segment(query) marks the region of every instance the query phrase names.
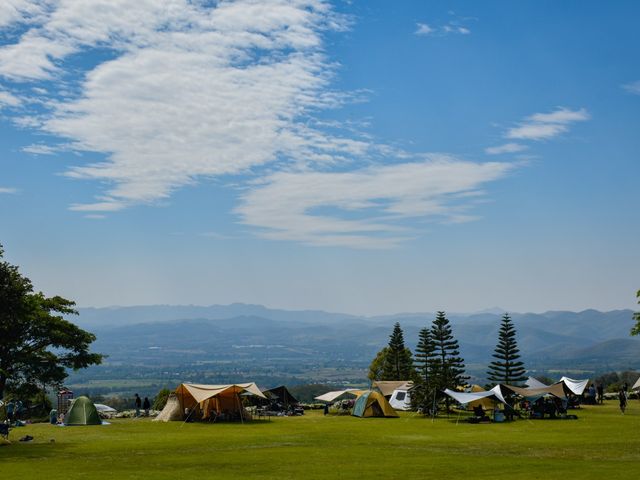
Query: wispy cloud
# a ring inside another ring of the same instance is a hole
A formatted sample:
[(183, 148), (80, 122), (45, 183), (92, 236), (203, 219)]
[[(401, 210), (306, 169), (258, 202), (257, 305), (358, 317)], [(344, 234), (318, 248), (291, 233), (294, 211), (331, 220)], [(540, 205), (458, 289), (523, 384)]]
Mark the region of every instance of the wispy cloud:
[(3, 106), (15, 107), (21, 104), (21, 100), (16, 96), (6, 91), (0, 90), (0, 108)]
[(443, 36), (451, 34), (458, 34), (467, 35), (471, 33), (471, 30), (469, 28), (462, 26), (453, 24), (437, 25), (431, 25), (424, 23), (416, 23), (416, 29), (413, 33), (418, 36)]
[(10, 187), (0, 187), (0, 194), (16, 194), (20, 191), (18, 189)]
[[(344, 29), (347, 23), (325, 0), (244, 0), (215, 2), (100, 0), (69, 2), (49, 1), (41, 9), (29, 10), (27, 2), (14, 2), (16, 13), (5, 14), (6, 22), (22, 24), (20, 37), (0, 48), (0, 76), (37, 96), (37, 107), (13, 118), (14, 123), (55, 136), (64, 149), (77, 154), (77, 163), (98, 153), (103, 160), (71, 165), (65, 173), (68, 178), (99, 181), (103, 190), (90, 202), (71, 204), (70, 210), (84, 213), (87, 218), (96, 218), (140, 204), (158, 203), (169, 198), (175, 190), (216, 176), (246, 175), (253, 181), (236, 180), (244, 190), (236, 214), (264, 237), (291, 240), (316, 245), (390, 247), (417, 233), (402, 222), (407, 219), (453, 223), (475, 219), (468, 212), (481, 185), (506, 175), (514, 165), (503, 163), (476, 164), (455, 159), (399, 151), (358, 132), (352, 124), (316, 120), (317, 112), (361, 100), (361, 93), (337, 92), (330, 89), (336, 66), (325, 54), (322, 41), (326, 31)], [(470, 33), (467, 27), (453, 20), (436, 28), (440, 35)], [(77, 75), (78, 57), (98, 51), (102, 59)], [(22, 150), (34, 154), (53, 154), (60, 147), (35, 143)]]
[(562, 107), (558, 107), (555, 111), (548, 113), (537, 113), (527, 117), (515, 127), (511, 128), (506, 132), (505, 137), (509, 139), (526, 140), (531, 140), (536, 141), (549, 139), (557, 136), (567, 131), (572, 123), (587, 120), (591, 117), (584, 108), (577, 110), (572, 110)]
[(403, 222), (408, 219), (457, 223), (476, 219), (465, 213), (483, 193), (480, 188), (485, 184), (503, 177), (515, 167), (512, 163), (472, 163), (441, 155), (432, 155), (426, 160), (396, 165), (374, 166), (366, 169), (344, 173), (330, 172), (282, 172), (271, 175), (264, 182), (249, 189), (242, 197), (242, 203), (235, 211), (241, 215), (243, 223), (259, 229), (260, 235), (266, 238), (296, 241), (312, 245), (376, 248), (389, 248), (417, 234)]
[(38, 155), (53, 155), (59, 152), (59, 147), (43, 144), (33, 144), (22, 148), (22, 152)]
[(485, 149), (485, 153), (492, 155), (515, 153), (520, 152), (525, 150), (529, 147), (526, 145), (511, 142), (502, 145), (491, 147)]
[(626, 84), (622, 85), (622, 88), (628, 92), (636, 95), (640, 95), (640, 81), (636, 81)]

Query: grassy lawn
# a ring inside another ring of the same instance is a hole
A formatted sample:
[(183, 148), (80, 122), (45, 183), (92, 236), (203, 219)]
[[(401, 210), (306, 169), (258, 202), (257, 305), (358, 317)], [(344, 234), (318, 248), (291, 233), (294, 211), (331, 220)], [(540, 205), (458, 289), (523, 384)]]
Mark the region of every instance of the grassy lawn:
[(193, 474), (201, 478), (357, 478), (363, 475), (379, 475), (386, 478), (460, 478), (464, 477), (518, 479), (591, 479), (634, 478), (640, 459), (640, 402), (632, 401), (625, 416), (621, 415), (615, 401), (603, 406), (589, 406), (577, 411), (579, 420), (535, 421), (518, 420), (512, 423), (484, 425), (457, 423), (455, 416), (434, 421), (410, 414), (404, 414), (398, 419), (361, 419), (353, 417), (323, 417), (321, 412), (313, 412), (303, 417), (275, 418), (271, 421), (257, 421), (246, 424), (206, 424), (158, 423), (146, 419), (114, 421), (111, 425), (98, 427), (58, 427), (40, 424), (12, 430), (12, 440), (28, 434), (36, 438), (33, 442), (0, 447), (0, 473), (6, 479), (174, 479)]

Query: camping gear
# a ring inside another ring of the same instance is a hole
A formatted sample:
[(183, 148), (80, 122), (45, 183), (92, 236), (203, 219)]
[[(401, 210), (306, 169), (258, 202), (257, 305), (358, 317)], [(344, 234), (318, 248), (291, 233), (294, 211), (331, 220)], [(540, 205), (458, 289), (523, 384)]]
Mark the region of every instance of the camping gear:
[(285, 385), (276, 387), (262, 391), (268, 401), (272, 410), (276, 410), (293, 411), (295, 407), (300, 403), (288, 390)]
[(369, 390), (361, 393), (356, 400), (352, 412), (352, 416), (363, 417), (399, 417), (396, 412), (386, 399), (382, 393), (373, 390)]
[(104, 418), (112, 418), (116, 413), (117, 415), (117, 410), (109, 406), (103, 404), (99, 404), (97, 403), (93, 405), (95, 405), (96, 409), (101, 417)]
[(53, 425), (55, 425), (57, 424), (58, 416), (57, 411), (56, 409), (52, 409), (49, 414), (49, 423)]
[[(494, 405), (494, 401), (489, 397), (485, 397), (469, 402), (466, 407), (470, 410), (472, 410), (480, 406), (485, 410), (491, 410)], [(475, 393), (484, 392), (487, 391), (480, 386), (476, 385), (472, 385), (470, 393)]]
[(411, 409), (410, 394), (410, 390), (413, 386), (413, 381), (374, 381), (372, 384), (372, 389), (378, 389), (385, 397), (394, 409), (399, 410), (406, 411)]
[(99, 425), (103, 424), (99, 416), (96, 408), (92, 401), (87, 396), (81, 396), (74, 400), (64, 419), (64, 425), (71, 426)]

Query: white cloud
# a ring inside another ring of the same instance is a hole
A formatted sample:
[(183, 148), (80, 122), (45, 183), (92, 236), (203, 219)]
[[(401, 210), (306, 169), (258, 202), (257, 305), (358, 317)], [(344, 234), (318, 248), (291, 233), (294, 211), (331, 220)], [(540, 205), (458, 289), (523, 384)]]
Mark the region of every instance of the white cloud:
[(628, 92), (636, 95), (640, 95), (640, 81), (636, 81), (621, 86), (624, 89)]
[(57, 147), (44, 144), (33, 144), (22, 148), (21, 150), (24, 152), (37, 155), (52, 155), (56, 154), (59, 150)]
[(421, 23), (417, 23), (417, 28), (415, 32), (414, 33), (419, 36), (428, 35), (435, 33), (436, 30), (428, 25), (429, 24)]
[(18, 189), (10, 187), (0, 187), (0, 194), (16, 194), (20, 191)]
[(491, 147), (485, 149), (485, 153), (492, 155), (502, 154), (509, 153), (515, 153), (526, 150), (528, 146), (521, 144), (511, 142), (499, 146)]
[(243, 194), (241, 204), (235, 211), (241, 215), (242, 223), (259, 229), (260, 235), (266, 238), (296, 241), (312, 245), (382, 248), (391, 247), (413, 236), (415, 232), (403, 225), (403, 220), (408, 219), (449, 223), (461, 222), (476, 219), (464, 213), (474, 204), (473, 198), (483, 194), (479, 187), (503, 177), (515, 167), (509, 163), (472, 163), (441, 155), (432, 155), (426, 160), (395, 165), (375, 166), (362, 170), (344, 173), (330, 172), (279, 172), (268, 177), (264, 184), (256, 185)]
[(528, 140), (541, 140), (553, 138), (564, 132), (568, 131), (569, 125), (575, 122), (588, 120), (590, 116), (584, 108), (577, 110), (572, 110), (562, 107), (558, 107), (555, 111), (548, 113), (537, 113), (525, 118), (518, 126), (511, 128), (506, 132), (505, 137), (509, 139)]
[(458, 34), (467, 35), (471, 34), (471, 30), (463, 24), (474, 18), (466, 17), (466, 18), (457, 16), (454, 12), (449, 12), (449, 15), (453, 18), (449, 22), (437, 25), (424, 23), (416, 23), (416, 29), (413, 33), (418, 36), (433, 36), (440, 37), (452, 34)]
[[(346, 24), (324, 0), (247, 0), (208, 2), (181, 0), (61, 0), (37, 18), (15, 43), (0, 48), (0, 74), (15, 83), (29, 83), (39, 102), (35, 111), (13, 118), (14, 123), (58, 137), (66, 151), (99, 153), (104, 159), (70, 167), (65, 173), (69, 178), (99, 181), (103, 191), (88, 203), (73, 203), (69, 208), (93, 219), (139, 204), (157, 203), (170, 197), (175, 190), (212, 177), (249, 174), (258, 180), (246, 186), (236, 211), (243, 223), (256, 228), (263, 237), (293, 240), (309, 244), (378, 247), (390, 247), (416, 234), (402, 223), (404, 219), (434, 220), (447, 224), (475, 219), (467, 213), (482, 184), (506, 175), (513, 165), (505, 163), (479, 164), (443, 157), (384, 166), (389, 162), (407, 161), (417, 157), (390, 147), (329, 121), (324, 123), (314, 120), (315, 111), (338, 107), (353, 96), (329, 90), (335, 66), (325, 55), (322, 36), (327, 29), (341, 30)], [(67, 65), (68, 56), (89, 55), (97, 49), (110, 55), (77, 76), (78, 62)], [(467, 27), (452, 23), (439, 28), (439, 34), (469, 34)], [(36, 144), (25, 147), (22, 151), (40, 154), (53, 153), (60, 147)], [(354, 163), (372, 165), (367, 169), (353, 170)]]
[(21, 105), (21, 100), (17, 97), (6, 91), (0, 90), (0, 107), (4, 106), (15, 107)]
[(49, 0), (42, 0), (38, 1), (28, 0), (3, 0), (0, 3), (0, 28), (5, 29), (14, 24), (31, 23), (37, 21), (45, 14), (54, 2)]

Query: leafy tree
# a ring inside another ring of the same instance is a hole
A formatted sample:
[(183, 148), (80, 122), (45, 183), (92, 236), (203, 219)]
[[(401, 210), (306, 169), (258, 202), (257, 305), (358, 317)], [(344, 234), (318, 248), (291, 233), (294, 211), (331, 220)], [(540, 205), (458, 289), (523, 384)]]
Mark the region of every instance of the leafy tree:
[(40, 292), (35, 294), (30, 280), (19, 273), (18, 267), (3, 261), (4, 250), (0, 244), (0, 340), (0, 399), (6, 390), (17, 392), (24, 396), (32, 396), (49, 385), (59, 385), (67, 377), (67, 368), (78, 369), (101, 363), (102, 355), (89, 352), (89, 346), (95, 339), (94, 335), (81, 329), (72, 323), (63, 319), (62, 314), (77, 314), (74, 308), (75, 303), (58, 296), (47, 298)]
[[(631, 331), (631, 335), (640, 335), (640, 312), (635, 312), (633, 315), (633, 319), (636, 323), (634, 327), (633, 327)], [(636, 295), (638, 299), (638, 303), (640, 304), (640, 291), (639, 289)]]
[(520, 356), (516, 338), (516, 331), (509, 315), (505, 313), (502, 319), (499, 334), (498, 341), (493, 356), (497, 360), (491, 361), (487, 374), (489, 380), (498, 383), (517, 385), (527, 379), (523, 362), (519, 360)]
[(433, 396), (433, 389), (430, 381), (432, 373), (432, 368), (433, 358), (435, 354), (433, 341), (431, 337), (431, 332), (429, 328), (422, 328), (419, 333), (419, 339), (416, 347), (415, 360), (417, 373), (415, 382), (411, 393), (411, 397), (412, 408), (426, 412), (432, 408)]
[(415, 370), (413, 364), (413, 360), (411, 351), (405, 347), (403, 333), (399, 323), (395, 323), (384, 358), (383, 371), (383, 380), (409, 380), (415, 378)]
[(154, 410), (162, 410), (166, 405), (168, 398), (172, 391), (167, 388), (162, 388), (155, 397), (153, 401), (152, 408)]
[(388, 347), (385, 347), (377, 353), (375, 358), (372, 361), (369, 367), (369, 371), (368, 376), (369, 380), (373, 381), (378, 380), (382, 380), (384, 375), (383, 374), (384, 366), (386, 361), (386, 357), (388, 352)]
[[(464, 360), (460, 357), (458, 341), (453, 336), (451, 325), (444, 312), (438, 311), (431, 327), (430, 333), (433, 344), (433, 361), (431, 364), (431, 370), (430, 383), (436, 391), (440, 398), (444, 390), (448, 388), (453, 390), (465, 384), (469, 377), (465, 375), (465, 371)], [(447, 409), (449, 405), (449, 396), (446, 397)]]

